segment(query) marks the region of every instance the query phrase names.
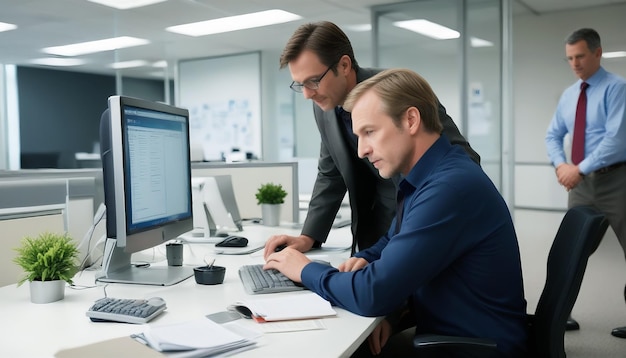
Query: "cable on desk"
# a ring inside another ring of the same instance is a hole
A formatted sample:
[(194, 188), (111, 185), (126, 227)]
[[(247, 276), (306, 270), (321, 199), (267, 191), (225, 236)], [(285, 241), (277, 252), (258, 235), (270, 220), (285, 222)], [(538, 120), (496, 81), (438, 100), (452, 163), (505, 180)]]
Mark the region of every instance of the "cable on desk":
[(98, 287), (97, 285), (93, 285), (89, 286), (83, 285), (70, 284), (67, 286), (71, 289), (76, 290), (82, 290), (94, 288)]
[(103, 291), (105, 299), (107, 296), (108, 298), (108, 293), (107, 295), (106, 289), (108, 285), (109, 284), (105, 284), (103, 287)]
[[(79, 249), (86, 241), (87, 245), (87, 250), (85, 256), (81, 262), (79, 267), (82, 269), (86, 268), (85, 266), (92, 253), (91, 243), (95, 229), (105, 216), (106, 212), (106, 208), (102, 202), (94, 216), (92, 224), (81, 242), (78, 246)], [(106, 235), (103, 235), (98, 241), (95, 246), (97, 246), (104, 239), (106, 239)]]

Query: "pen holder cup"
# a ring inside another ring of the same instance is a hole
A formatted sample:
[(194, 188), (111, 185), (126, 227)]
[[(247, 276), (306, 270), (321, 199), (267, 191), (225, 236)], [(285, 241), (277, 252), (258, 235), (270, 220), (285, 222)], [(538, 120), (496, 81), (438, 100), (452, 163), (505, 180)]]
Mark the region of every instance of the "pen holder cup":
[(166, 246), (166, 255), (167, 261), (169, 266), (183, 266), (183, 243), (168, 243)]
[(195, 279), (198, 284), (211, 285), (219, 284), (223, 283), (224, 278), (225, 274), (226, 268), (221, 266), (201, 266), (194, 268), (194, 275)]

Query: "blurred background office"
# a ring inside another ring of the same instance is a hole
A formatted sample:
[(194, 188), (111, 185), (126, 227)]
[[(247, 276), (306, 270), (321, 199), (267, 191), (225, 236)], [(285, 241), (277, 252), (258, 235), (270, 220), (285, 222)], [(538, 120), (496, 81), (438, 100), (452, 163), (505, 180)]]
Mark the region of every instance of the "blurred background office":
[[(99, 120), (111, 94), (127, 95), (189, 108), (191, 115), (191, 153), (193, 161), (232, 161), (297, 162), (300, 198), (311, 192), (320, 146), (311, 103), (289, 89), (289, 71), (278, 69), (278, 59), (287, 39), (298, 26), (306, 22), (326, 20), (338, 23), (351, 39), (359, 65), (366, 67), (406, 67), (417, 71), (429, 81), (459, 128), (482, 157), (482, 165), (510, 206), (519, 238), (529, 312), (533, 311), (543, 284), (547, 253), (567, 205), (567, 193), (557, 183), (544, 146), (545, 132), (563, 90), (575, 80), (564, 57), (564, 38), (575, 29), (590, 26), (599, 32), (605, 57), (601, 63), (607, 70), (626, 77), (626, 0), (335, 0), (313, 1), (273, 0), (153, 0), (118, 0), (107, 6), (103, 0), (0, 0), (0, 176), (11, 181), (21, 168), (28, 175), (79, 177), (88, 172), (72, 169), (99, 166)], [(592, 257), (574, 311), (582, 330), (566, 334), (568, 357), (617, 357), (626, 352), (626, 341), (610, 337), (609, 330), (626, 322), (622, 288), (626, 267), (612, 230)], [(201, 29), (178, 25), (213, 20), (212, 24), (253, 24), (253, 13), (260, 13), (261, 20), (282, 20), (250, 29)], [(71, 220), (81, 227), (68, 228), (81, 236), (89, 220)], [(444, 31), (437, 34), (427, 33), (418, 26), (426, 24)], [(99, 41), (112, 38), (131, 40), (123, 45)], [(72, 214), (87, 212), (83, 199)], [(77, 49), (73, 45), (87, 42), (92, 47)], [(80, 200), (84, 193), (67, 186)]]
[[(338, 23), (351, 38), (360, 66), (408, 67), (426, 76), (455, 122), (483, 158), (482, 165), (511, 206), (564, 209), (564, 193), (556, 189), (543, 144), (544, 133), (562, 89), (573, 80), (560, 46), (570, 31), (583, 26), (595, 28), (602, 36), (604, 51), (624, 55), (626, 1), (606, 0), (515, 0), (431, 0), (398, 2), (391, 0), (332, 0), (310, 3), (283, 0), (265, 1), (238, 0), (223, 2), (200, 0), (116, 1), (106, 6), (104, 0), (28, 0), (17, 2), (2, 0), (0, 43), (0, 169), (41, 168), (73, 168), (98, 166), (98, 123), (108, 95), (121, 94), (183, 106), (192, 112), (192, 150), (195, 160), (227, 160), (300, 161), (310, 165), (318, 155), (319, 139), (312, 115), (311, 103), (289, 90), (289, 73), (278, 69), (279, 54), (294, 29), (304, 22), (328, 20)], [(228, 24), (253, 23), (248, 19), (228, 18), (259, 12), (264, 19), (281, 19), (277, 23), (249, 29), (204, 30), (198, 33), (179, 25), (225, 18)], [(102, 43), (85, 50), (62, 46), (122, 37), (135, 42), (112, 46)], [(611, 71), (626, 76), (626, 57), (604, 58), (603, 65)], [(423, 22), (443, 26), (447, 33), (427, 34), (415, 26)]]

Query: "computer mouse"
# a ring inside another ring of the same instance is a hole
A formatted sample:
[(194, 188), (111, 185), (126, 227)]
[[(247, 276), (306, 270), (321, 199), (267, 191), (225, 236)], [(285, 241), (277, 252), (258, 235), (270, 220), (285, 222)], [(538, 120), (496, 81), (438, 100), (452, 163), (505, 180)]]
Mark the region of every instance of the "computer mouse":
[(223, 240), (215, 244), (216, 247), (243, 247), (247, 246), (249, 240), (244, 237), (232, 235), (230, 235)]
[(166, 304), (165, 300), (163, 298), (159, 297), (151, 297), (146, 300), (146, 303), (153, 306), (161, 306)]
[(231, 235), (227, 234), (229, 233), (224, 232), (217, 232), (216, 235), (216, 237), (223, 237), (225, 238)]

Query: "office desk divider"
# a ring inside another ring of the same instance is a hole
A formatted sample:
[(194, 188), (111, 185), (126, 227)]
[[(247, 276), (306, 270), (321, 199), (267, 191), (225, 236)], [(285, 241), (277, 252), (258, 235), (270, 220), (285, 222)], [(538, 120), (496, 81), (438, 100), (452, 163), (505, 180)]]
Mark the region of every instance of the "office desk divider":
[[(93, 202), (95, 198), (96, 185), (93, 177), (73, 177), (69, 178), (4, 176), (0, 175), (0, 232), (2, 233), (3, 245), (8, 249), (0, 251), (0, 286), (17, 282), (22, 273), (18, 266), (13, 263), (15, 253), (12, 249), (20, 244), (22, 238), (26, 236), (35, 236), (46, 231), (57, 233), (67, 233), (79, 244), (83, 236), (89, 229), (93, 214)], [(89, 249), (81, 246), (80, 259), (84, 260)]]
[(264, 183), (271, 182), (282, 185), (288, 193), (281, 214), (281, 221), (286, 222), (299, 222), (299, 205), (298, 162), (242, 162), (234, 163), (212, 162), (193, 162), (192, 167), (192, 177), (202, 177), (226, 175), (231, 175), (232, 184), (242, 219), (261, 218), (261, 208), (257, 203), (255, 194), (259, 186)]

